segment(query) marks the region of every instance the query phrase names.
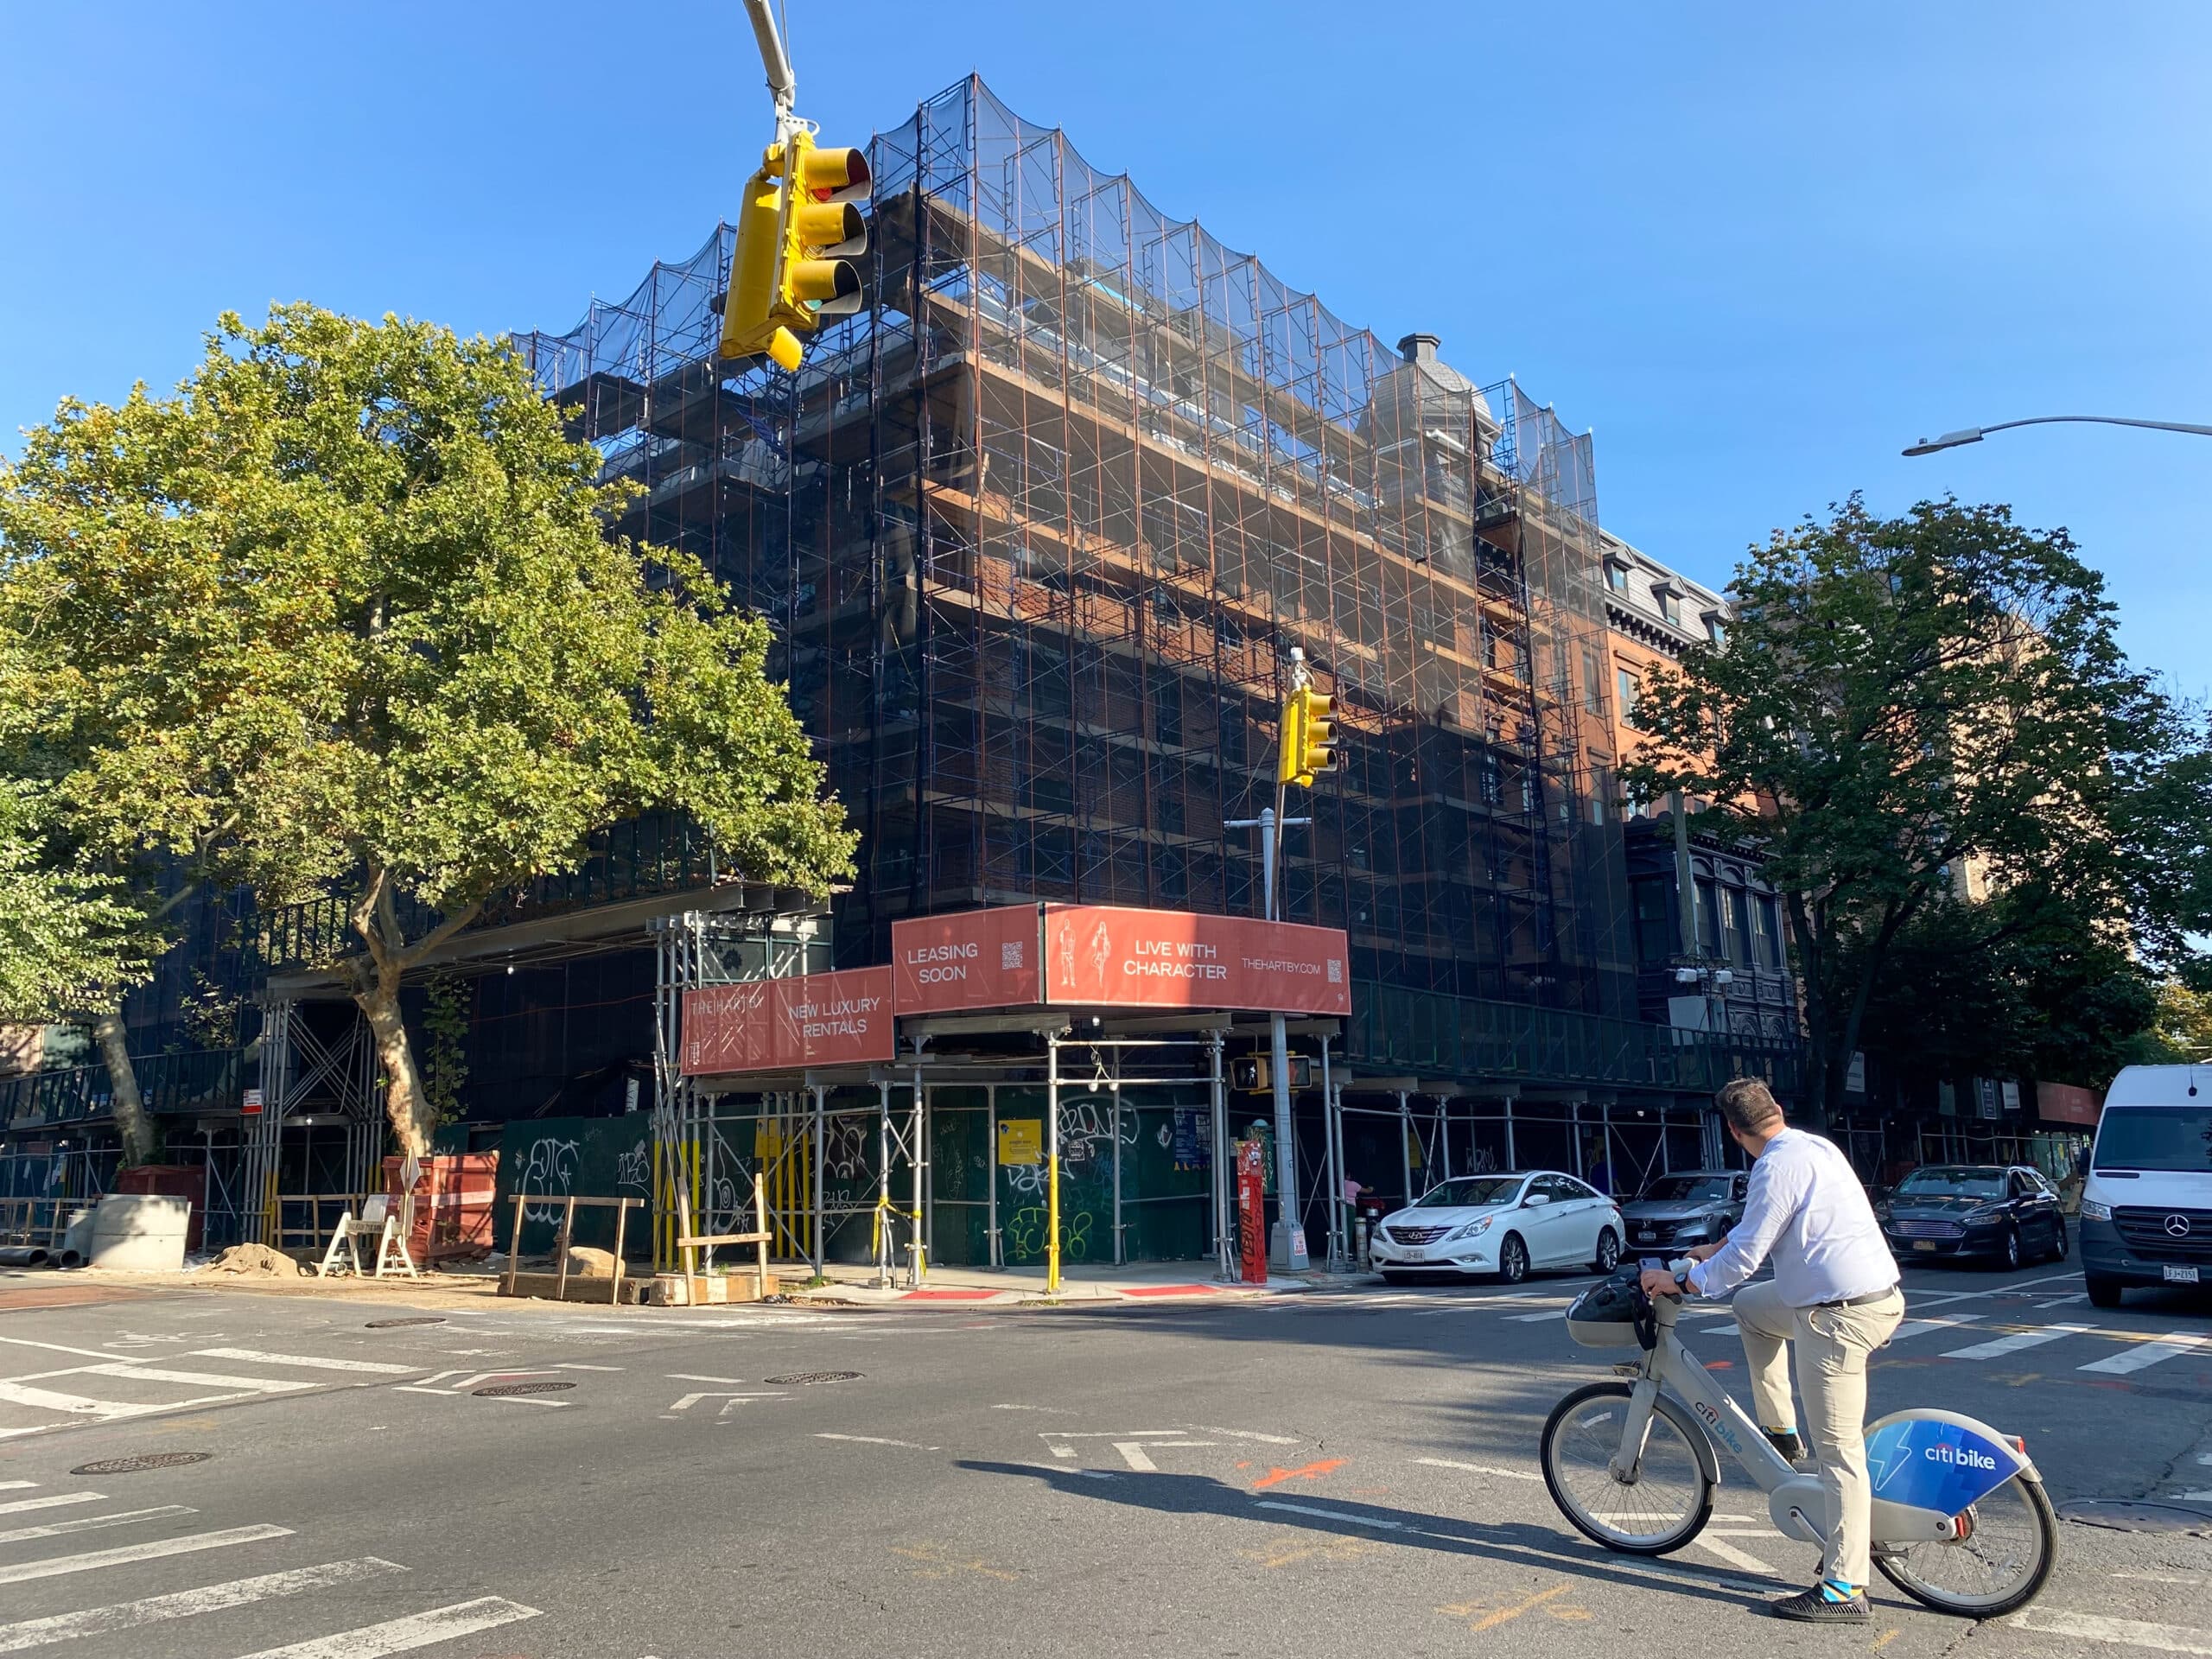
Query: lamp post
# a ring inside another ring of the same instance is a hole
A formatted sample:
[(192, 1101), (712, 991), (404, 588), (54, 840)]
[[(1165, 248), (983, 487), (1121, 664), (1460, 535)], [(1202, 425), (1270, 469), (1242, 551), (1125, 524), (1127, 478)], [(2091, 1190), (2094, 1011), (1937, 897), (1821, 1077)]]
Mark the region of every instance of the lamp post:
[(2120, 417), (2058, 416), (2014, 420), (1986, 427), (1973, 427), (1947, 433), (1934, 440), (1923, 439), (1900, 452), (1905, 456), (1918, 456), (1980, 442), (1988, 434), (2028, 425), (2050, 423), (2092, 423), (2133, 427), (2212, 436), (2212, 426)]

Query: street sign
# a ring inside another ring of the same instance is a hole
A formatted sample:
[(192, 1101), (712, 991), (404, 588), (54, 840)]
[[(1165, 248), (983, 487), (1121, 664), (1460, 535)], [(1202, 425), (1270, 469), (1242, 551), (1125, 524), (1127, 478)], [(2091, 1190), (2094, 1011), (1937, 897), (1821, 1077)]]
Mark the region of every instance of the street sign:
[(1034, 1167), (1045, 1162), (1043, 1145), (1043, 1121), (1039, 1119), (1001, 1119), (998, 1124), (997, 1162), (1003, 1166)]
[(242, 1096), (241, 1111), (242, 1116), (259, 1116), (264, 1110), (264, 1091), (257, 1088), (245, 1090)]

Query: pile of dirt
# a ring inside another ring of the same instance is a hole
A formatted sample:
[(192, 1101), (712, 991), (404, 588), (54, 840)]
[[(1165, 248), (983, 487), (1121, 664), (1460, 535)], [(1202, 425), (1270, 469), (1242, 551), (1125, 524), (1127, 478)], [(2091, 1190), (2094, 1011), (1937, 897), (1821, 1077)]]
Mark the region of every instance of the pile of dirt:
[(228, 1248), (198, 1271), (203, 1274), (222, 1274), (262, 1277), (287, 1277), (302, 1275), (307, 1270), (284, 1254), (259, 1243), (244, 1243)]

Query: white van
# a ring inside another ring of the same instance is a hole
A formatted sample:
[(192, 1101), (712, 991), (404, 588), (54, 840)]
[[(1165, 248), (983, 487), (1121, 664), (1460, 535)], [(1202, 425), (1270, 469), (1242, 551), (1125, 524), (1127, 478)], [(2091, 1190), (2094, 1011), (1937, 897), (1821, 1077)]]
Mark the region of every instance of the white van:
[(2078, 1230), (2088, 1299), (2097, 1307), (2116, 1306), (2128, 1285), (2212, 1283), (2212, 1065), (2152, 1065), (2123, 1068), (2107, 1094), (2082, 1195)]

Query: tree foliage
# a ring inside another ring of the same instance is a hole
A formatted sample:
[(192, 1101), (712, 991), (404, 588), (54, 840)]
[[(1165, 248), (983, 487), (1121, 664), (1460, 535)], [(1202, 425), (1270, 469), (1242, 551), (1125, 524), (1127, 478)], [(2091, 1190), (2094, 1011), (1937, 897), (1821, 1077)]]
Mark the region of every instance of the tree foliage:
[(0, 777), (0, 1024), (43, 1024), (66, 1020), (113, 1001), (124, 989), (149, 977), (158, 945), (143, 914), (118, 880), (80, 865), (54, 849), (46, 787), (29, 779)]
[(137, 390), (118, 408), (68, 403), (0, 478), (0, 627), (24, 640), (23, 667), (0, 691), (69, 759), (55, 795), (90, 846), (194, 850), (219, 878), (252, 883), (265, 904), (341, 893), (359, 947), (342, 962), (384, 1055), (391, 1117), (405, 1148), (421, 1151), (433, 1127), (397, 1004), (404, 977), (503, 888), (576, 866), (593, 832), (645, 811), (687, 813), (712, 837), (729, 873), (820, 892), (848, 870), (855, 842), (781, 691), (764, 674), (770, 635), (690, 556), (606, 535), (631, 487), (598, 483), (601, 455), (568, 438), (522, 363), (505, 346), (392, 317), (374, 324), (295, 304), (254, 327), (226, 315), (194, 374), (168, 399)]
[(1675, 789), (1700, 798), (1766, 854), (1764, 873), (1784, 895), (1805, 1001), (1816, 1115), (1834, 1109), (1875, 991), (1908, 930), (1920, 971), (1937, 958), (2065, 936), (2164, 959), (2186, 953), (2189, 842), (2202, 757), (2184, 715), (2127, 663), (2114, 637), (2114, 610), (2066, 532), (2018, 527), (2005, 507), (1930, 501), (1893, 520), (1873, 518), (1858, 499), (1751, 551), (1730, 589), (1737, 613), (1724, 640), (1694, 646), (1644, 682), (1633, 718), (1645, 739), (1623, 777), (1647, 798)]

